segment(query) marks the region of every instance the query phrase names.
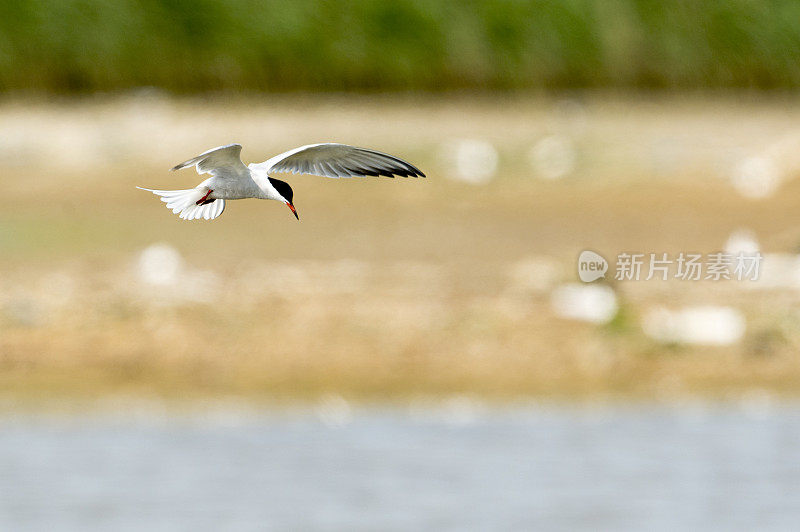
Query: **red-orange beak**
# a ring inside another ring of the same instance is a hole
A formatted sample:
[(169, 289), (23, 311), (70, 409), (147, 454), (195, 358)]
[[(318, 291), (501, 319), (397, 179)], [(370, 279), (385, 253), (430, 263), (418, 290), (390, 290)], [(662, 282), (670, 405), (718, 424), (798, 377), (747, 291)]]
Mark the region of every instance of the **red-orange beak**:
[(299, 217), (295, 208), (292, 203), (288, 202), (286, 202), (286, 204), (290, 209), (295, 216), (298, 221), (299, 219)]

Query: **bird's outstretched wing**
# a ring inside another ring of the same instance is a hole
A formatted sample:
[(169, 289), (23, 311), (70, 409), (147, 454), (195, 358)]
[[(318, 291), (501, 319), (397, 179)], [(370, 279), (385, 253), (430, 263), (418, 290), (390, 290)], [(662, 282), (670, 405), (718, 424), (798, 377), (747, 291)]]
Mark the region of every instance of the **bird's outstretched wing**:
[(334, 143), (322, 143), (303, 146), (283, 153), (255, 166), (265, 170), (268, 174), (275, 173), (309, 174), (335, 178), (382, 176), (425, 177), (424, 173), (411, 164), (391, 155), (368, 149)]
[(170, 169), (174, 171), (191, 166), (196, 166), (198, 174), (208, 173), (216, 177), (237, 177), (247, 173), (247, 168), (242, 162), (240, 158), (242, 147), (240, 144), (230, 144), (209, 150)]

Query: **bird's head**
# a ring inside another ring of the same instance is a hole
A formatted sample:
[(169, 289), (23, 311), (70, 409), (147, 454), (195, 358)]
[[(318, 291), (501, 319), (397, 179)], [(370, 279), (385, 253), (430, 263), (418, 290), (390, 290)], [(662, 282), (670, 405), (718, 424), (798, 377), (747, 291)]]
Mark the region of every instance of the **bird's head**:
[(298, 220), (300, 219), (292, 202), (293, 200), (293, 191), (289, 184), (283, 181), (268, 177), (269, 181), (273, 187), (278, 193), (280, 196), (279, 200), (283, 201), (287, 205)]

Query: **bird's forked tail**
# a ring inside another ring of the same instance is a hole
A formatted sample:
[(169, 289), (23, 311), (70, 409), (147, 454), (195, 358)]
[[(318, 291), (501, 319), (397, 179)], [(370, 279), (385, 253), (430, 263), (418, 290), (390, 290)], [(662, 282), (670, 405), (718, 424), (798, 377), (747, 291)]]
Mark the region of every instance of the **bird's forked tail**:
[(209, 220), (214, 219), (220, 216), (224, 210), (225, 206), (225, 201), (221, 199), (217, 199), (198, 205), (197, 203), (202, 200), (208, 191), (202, 188), (198, 188), (183, 190), (157, 190), (135, 187), (141, 190), (149, 191), (161, 197), (161, 201), (165, 202), (167, 207), (182, 218), (186, 220), (203, 219)]

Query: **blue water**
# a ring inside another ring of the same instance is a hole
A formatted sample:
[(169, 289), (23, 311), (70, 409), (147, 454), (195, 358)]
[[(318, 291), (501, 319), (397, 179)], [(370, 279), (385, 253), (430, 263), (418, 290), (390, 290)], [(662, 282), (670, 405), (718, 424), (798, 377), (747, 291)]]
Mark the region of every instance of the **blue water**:
[(754, 412), (734, 405), (686, 407), (536, 407), (513, 409), (480, 409), (452, 415), (433, 410), (358, 409), (330, 418), (310, 411), (143, 415), (126, 413), (57, 416), (0, 414), (0, 530), (693, 530), (797, 530), (800, 525), (800, 406), (775, 406)]

